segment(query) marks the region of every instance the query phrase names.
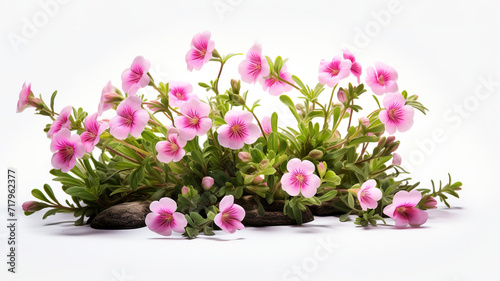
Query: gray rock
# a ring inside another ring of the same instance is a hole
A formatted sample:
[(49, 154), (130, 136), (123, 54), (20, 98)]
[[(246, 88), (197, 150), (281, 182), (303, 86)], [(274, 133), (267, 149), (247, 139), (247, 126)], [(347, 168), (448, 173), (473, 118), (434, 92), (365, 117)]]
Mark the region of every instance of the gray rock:
[[(245, 209), (246, 213), (244, 220), (241, 222), (246, 226), (262, 226), (285, 225), (295, 225), (297, 224), (295, 220), (283, 214), (284, 202), (283, 200), (276, 200), (271, 204), (267, 204), (264, 199), (261, 201), (265, 210), (265, 214), (261, 217), (258, 213), (258, 206), (253, 196), (249, 195), (248, 196), (244, 196), (234, 202), (240, 205)], [(313, 213), (308, 209), (302, 213), (302, 218), (303, 224), (314, 220)]]
[(91, 221), (90, 226), (96, 229), (127, 229), (140, 228), (146, 226), (145, 221), (146, 215), (151, 212), (149, 208), (151, 201), (138, 201), (136, 202), (128, 202), (115, 205), (102, 211)]

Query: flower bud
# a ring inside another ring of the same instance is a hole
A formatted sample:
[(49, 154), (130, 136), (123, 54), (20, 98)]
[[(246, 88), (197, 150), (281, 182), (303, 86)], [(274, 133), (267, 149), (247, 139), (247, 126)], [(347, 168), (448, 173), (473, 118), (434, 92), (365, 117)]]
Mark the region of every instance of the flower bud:
[(240, 88), (240, 80), (232, 79), (231, 82), (231, 88), (233, 93), (235, 94), (239, 94)]
[(315, 160), (321, 158), (323, 156), (323, 152), (319, 150), (315, 149), (311, 151), (310, 151), (308, 155), (310, 157)]
[(340, 88), (337, 93), (337, 97), (340, 102), (343, 103), (347, 100), (347, 97), (345, 91), (341, 88)]
[(181, 193), (184, 195), (188, 193), (189, 192), (189, 188), (187, 186), (183, 186), (181, 189)]
[(326, 161), (325, 163), (324, 161), (319, 163), (317, 169), (318, 167), (318, 171), (321, 178), (323, 178), (326, 173), (327, 167)]
[(263, 159), (260, 163), (260, 167), (263, 168), (267, 167), (267, 166), (269, 163), (269, 159)]
[(387, 137), (386, 145), (390, 145), (391, 144), (395, 141), (395, 137), (394, 136), (391, 136)]
[(252, 159), (251, 155), (247, 152), (243, 152), (243, 151), (238, 153), (238, 156), (243, 162), (247, 162), (251, 160)]
[(360, 121), (363, 126), (369, 126), (370, 124), (370, 122), (368, 118), (364, 117), (362, 117), (361, 119), (360, 117)]
[(424, 195), (420, 202), (419, 201), (420, 208), (425, 210), (428, 209), (435, 209), (437, 204), (437, 203), (436, 199), (429, 195)]
[(397, 153), (393, 153), (392, 164), (393, 165), (399, 165), (397, 166), (401, 165), (402, 161), (402, 160), (401, 156)]
[(45, 207), (41, 204), (37, 202), (33, 201), (27, 201), (22, 204), (22, 207), (23, 211), (28, 212), (35, 212), (44, 208)]
[(214, 179), (213, 178), (209, 176), (206, 176), (203, 178), (201, 183), (204, 190), (208, 190), (212, 187), (214, 183)]
[(260, 175), (256, 177), (255, 177), (252, 182), (254, 184), (258, 184), (262, 183), (262, 182), (264, 179), (264, 177)]

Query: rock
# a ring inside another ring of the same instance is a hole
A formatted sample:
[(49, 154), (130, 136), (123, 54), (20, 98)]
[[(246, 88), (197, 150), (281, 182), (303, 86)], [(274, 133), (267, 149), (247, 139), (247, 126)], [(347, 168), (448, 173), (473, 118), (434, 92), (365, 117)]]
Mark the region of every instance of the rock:
[(146, 215), (151, 212), (149, 208), (151, 201), (139, 201), (135, 202), (128, 202), (115, 205), (104, 210), (97, 214), (90, 224), (91, 227), (97, 229), (127, 229), (140, 228), (146, 226), (145, 221)]
[[(271, 204), (267, 204), (267, 202), (262, 202), (265, 212), (263, 216), (258, 215), (258, 206), (255, 200), (252, 195), (247, 195), (249, 196), (244, 196), (236, 201), (235, 203), (241, 205), (245, 209), (246, 213), (244, 220), (241, 222), (246, 226), (262, 226), (285, 225), (295, 225), (297, 224), (295, 220), (283, 214), (284, 202), (283, 200), (276, 200)], [(303, 224), (314, 220), (313, 215), (309, 209), (305, 210), (302, 215)]]
[(340, 210), (335, 207), (335, 203), (339, 202), (341, 200), (337, 197), (333, 199), (328, 201), (323, 202), (321, 205), (317, 206), (313, 205), (314, 206), (309, 206), (310, 209), (313, 214), (319, 216), (324, 216), (341, 215), (345, 213), (345, 212)]

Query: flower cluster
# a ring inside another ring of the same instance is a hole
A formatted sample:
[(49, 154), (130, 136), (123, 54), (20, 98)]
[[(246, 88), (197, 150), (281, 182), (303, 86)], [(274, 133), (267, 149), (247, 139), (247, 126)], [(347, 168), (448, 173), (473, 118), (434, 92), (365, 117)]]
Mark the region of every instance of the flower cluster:
[[(367, 91), (362, 81), (363, 68), (350, 51), (346, 50), (329, 60), (320, 60), (316, 87), (310, 87), (288, 71), (287, 60), (280, 57), (273, 59), (264, 55), (262, 45), (256, 43), (248, 50), (237, 69), (242, 81), (232, 80), (226, 92), (219, 89), (219, 79), (227, 60), (242, 54), (220, 55), (209, 31), (194, 35), (185, 58), (188, 71), (201, 70), (206, 63), (213, 62), (220, 64), (218, 77), (208, 83), (198, 82), (199, 87), (214, 95), (201, 95), (200, 89), (185, 81), (155, 82), (149, 71), (152, 62), (139, 55), (121, 75), (121, 91), (109, 82), (103, 88), (97, 110), (89, 113), (68, 105), (58, 112), (54, 110), (54, 93), (49, 106), (33, 95), (30, 84), (24, 84), (19, 95), (18, 113), (32, 105), (40, 114), (51, 117), (52, 121), (45, 130), (51, 141), (53, 173), (74, 202), (64, 206), (57, 202), (49, 185), (44, 188), (51, 201), (39, 190), (32, 193), (43, 202), (28, 201), (22, 206), (27, 215), (45, 208), (52, 208), (49, 214), (70, 210), (80, 217), (76, 224), (82, 224), (85, 217), (93, 217), (108, 207), (127, 201), (152, 200), (144, 223), (154, 232), (168, 236), (175, 232), (195, 238), (200, 232), (210, 236), (215, 228), (230, 233), (243, 229), (247, 213), (239, 202), (251, 196), (259, 204), (259, 213), (264, 212), (262, 205), (281, 202), (285, 216), (295, 219), (298, 224), (302, 223), (302, 211), (321, 204), (346, 212), (340, 219), (344, 221), (351, 215), (358, 215), (355, 223), (362, 226), (375, 225), (386, 216), (395, 219), (395, 227), (419, 226), (426, 222), (428, 214), (425, 210), (435, 208), (438, 197), (447, 204), (447, 195), (457, 196), (461, 183), (451, 183), (438, 189), (417, 189), (406, 180), (396, 181), (397, 175), (407, 172), (401, 168), (402, 157), (395, 152), (400, 144), (392, 134), (409, 130), (413, 124), (415, 109), (425, 114), (427, 110), (416, 97), (398, 89), (398, 74), (394, 68), (379, 62), (366, 69), (365, 84), (373, 91), (378, 108), (353, 122), (353, 117), (363, 108), (355, 102)], [(250, 105), (247, 91), (243, 91), (241, 81), (251, 84), (259, 82), (263, 90), (288, 107), (297, 121), (297, 128), (288, 123), (278, 127), (279, 115), (275, 113), (259, 118), (257, 114), (258, 101)], [(285, 93), (293, 91), (303, 102), (297, 104)], [(321, 95), (328, 87), (332, 91), (323, 104)], [(115, 110), (114, 116), (108, 119), (102, 117), (107, 110)], [(339, 124), (348, 119), (347, 131), (343, 133)], [(382, 108), (376, 96), (382, 96)], [(145, 87), (146, 94), (137, 93)]]

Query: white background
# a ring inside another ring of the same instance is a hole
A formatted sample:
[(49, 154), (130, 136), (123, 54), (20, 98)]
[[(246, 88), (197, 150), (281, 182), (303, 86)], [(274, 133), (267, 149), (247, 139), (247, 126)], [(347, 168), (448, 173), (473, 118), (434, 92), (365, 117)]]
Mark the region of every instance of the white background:
[[(219, 53), (246, 52), (255, 41), (262, 43), (265, 55), (289, 57), (288, 69), (308, 84), (316, 85), (318, 62), (341, 53), (341, 48), (349, 46), (365, 69), (379, 60), (398, 70), (400, 88), (419, 95), (421, 100), (430, 110), (428, 116), (416, 113), (414, 126), (409, 132), (395, 135), (402, 141), (399, 152), (415, 180), (422, 181), (422, 186), (429, 187), (430, 179), (446, 179), (448, 173), (465, 184), (460, 199), (451, 199), (452, 209), (441, 208), (429, 211), (430, 219), (421, 229), (397, 230), (390, 226), (363, 229), (332, 217), (319, 219), (301, 227), (248, 228), (233, 235), (223, 233), (190, 241), (175, 235), (164, 239), (146, 229), (119, 231), (103, 231), (71, 226), (72, 217), (58, 215), (42, 222), (40, 213), (25, 218), (18, 207), (18, 274), (8, 274), (6, 263), (6, 189), (0, 191), (0, 275), (2, 280), (279, 280), (432, 280), (440, 281), (498, 280), (500, 256), (497, 199), (500, 195), (495, 177), (498, 166), (498, 113), (500, 86), (499, 52), (500, 36), (499, 3), (492, 1), (274, 1), (211, 0), (207, 1), (7, 1), (0, 3), (1, 38), (1, 122), (2, 174), (11, 166), (18, 171), (18, 206), (31, 199), (30, 190), (51, 182), (49, 141), (41, 131), (48, 120), (27, 110), (21, 114), (14, 113), (22, 82), (31, 82), (33, 92), (48, 101), (53, 90), (60, 91), (55, 105), (58, 110), (69, 104), (82, 107), (91, 113), (96, 111), (102, 87), (110, 80), (117, 87), (121, 86), (120, 74), (138, 54), (152, 61), (151, 72), (157, 81), (185, 80), (194, 84), (216, 78), (218, 65), (212, 63), (193, 73), (187, 72), (184, 57), (193, 34), (210, 30)], [(283, 123), (289, 122), (276, 97), (271, 97), (258, 86), (243, 85), (249, 89), (251, 99), (263, 98), (264, 104), (258, 111), (259, 116), (277, 110)], [(221, 88), (228, 88), (229, 78), (238, 78), (237, 66), (242, 56), (230, 61), (221, 81)], [(368, 94), (359, 101), (366, 109), (374, 108), (373, 101)], [(149, 89), (140, 92), (153, 99), (154, 92)], [(206, 93), (195, 85), (195, 92), (202, 98)], [(290, 91), (289, 96), (296, 98), (298, 93)], [(329, 241), (335, 245), (322, 248)]]

